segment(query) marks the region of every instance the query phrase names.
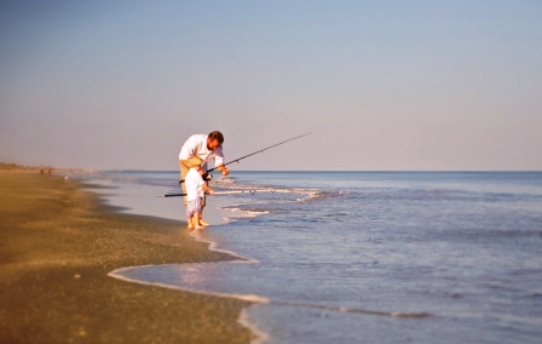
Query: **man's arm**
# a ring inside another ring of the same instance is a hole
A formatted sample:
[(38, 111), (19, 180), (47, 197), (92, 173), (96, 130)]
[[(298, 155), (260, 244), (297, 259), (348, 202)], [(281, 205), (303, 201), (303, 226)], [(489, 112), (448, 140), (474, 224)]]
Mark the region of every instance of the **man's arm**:
[(224, 176), (228, 175), (229, 173), (229, 169), (225, 166), (224, 165), (224, 157), (222, 149), (222, 147), (219, 147), (215, 152), (215, 168), (219, 170), (222, 174)]

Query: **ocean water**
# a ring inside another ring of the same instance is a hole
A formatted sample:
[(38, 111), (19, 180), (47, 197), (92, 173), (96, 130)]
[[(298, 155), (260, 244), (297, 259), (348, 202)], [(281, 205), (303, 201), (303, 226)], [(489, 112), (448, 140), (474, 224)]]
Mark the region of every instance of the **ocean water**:
[[(240, 257), (239, 261), (219, 263), (128, 267), (112, 272), (112, 276), (130, 281), (254, 300), (258, 303), (244, 312), (241, 320), (260, 335), (260, 341), (274, 343), (542, 343), (542, 172), (264, 172), (232, 171), (230, 177), (213, 180), (210, 185), (220, 194), (209, 197), (204, 216), (213, 225), (192, 234), (199, 240), (211, 242), (211, 248), (230, 252)], [(178, 172), (152, 172), (124, 171), (90, 175), (93, 182), (116, 187), (106, 191), (108, 201), (131, 212), (185, 220), (181, 197), (163, 197), (165, 193), (178, 192)], [(186, 230), (180, 223), (179, 230)]]

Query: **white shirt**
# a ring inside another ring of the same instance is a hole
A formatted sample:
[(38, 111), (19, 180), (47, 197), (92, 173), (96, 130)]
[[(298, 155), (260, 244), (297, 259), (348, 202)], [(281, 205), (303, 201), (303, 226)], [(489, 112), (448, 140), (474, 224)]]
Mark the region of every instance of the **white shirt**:
[(196, 155), (200, 157), (203, 161), (202, 168), (205, 169), (207, 168), (207, 161), (214, 160), (215, 166), (220, 165), (224, 163), (224, 157), (222, 151), (222, 146), (212, 151), (208, 150), (207, 145), (207, 141), (208, 135), (204, 134), (194, 134), (188, 138), (188, 139), (183, 145), (179, 154), (179, 160), (187, 160), (190, 156)]
[(196, 168), (191, 168), (187, 174), (184, 181), (185, 184), (186, 196), (187, 201), (192, 201), (200, 197), (204, 197), (204, 192), (203, 187), (204, 182), (200, 174)]

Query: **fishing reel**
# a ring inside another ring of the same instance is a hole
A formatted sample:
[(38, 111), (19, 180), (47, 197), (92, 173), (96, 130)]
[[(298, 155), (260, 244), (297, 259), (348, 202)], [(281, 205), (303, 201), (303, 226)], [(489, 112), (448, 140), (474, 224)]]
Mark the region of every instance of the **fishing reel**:
[(202, 175), (203, 180), (207, 181), (211, 181), (213, 179), (213, 175), (209, 173), (206, 172), (203, 174)]

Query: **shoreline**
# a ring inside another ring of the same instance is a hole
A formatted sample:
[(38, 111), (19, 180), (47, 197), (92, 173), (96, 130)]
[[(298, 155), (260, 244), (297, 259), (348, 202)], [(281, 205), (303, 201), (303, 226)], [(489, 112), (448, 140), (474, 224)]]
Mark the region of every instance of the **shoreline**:
[(1, 171), (0, 172), (0, 265), (0, 342), (69, 342), (75, 340), (84, 340), (94, 342), (193, 342), (197, 341), (212, 342), (246, 343), (258, 337), (241, 321), (244, 308), (255, 304), (237, 299), (220, 297), (121, 281), (108, 275), (111, 271), (131, 266), (231, 261), (237, 258), (226, 253), (210, 250), (208, 244), (197, 241), (186, 230), (183, 222), (153, 217), (119, 213), (112, 207), (104, 204), (95, 193), (83, 190), (89, 186), (73, 180), (54, 175), (41, 175), (35, 171)]

